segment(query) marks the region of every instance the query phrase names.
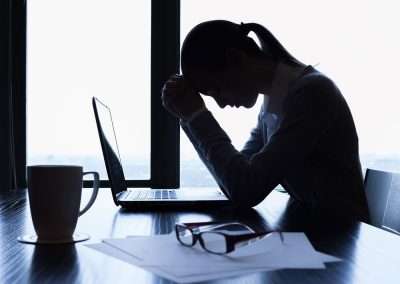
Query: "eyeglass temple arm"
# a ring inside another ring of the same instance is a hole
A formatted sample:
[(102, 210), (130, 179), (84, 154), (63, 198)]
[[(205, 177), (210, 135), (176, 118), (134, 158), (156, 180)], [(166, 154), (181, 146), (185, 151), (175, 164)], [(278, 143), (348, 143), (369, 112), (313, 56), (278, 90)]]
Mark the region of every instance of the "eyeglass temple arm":
[(260, 233), (253, 233), (241, 235), (236, 235), (230, 236), (226, 239), (228, 239), (228, 243), (227, 246), (228, 252), (233, 251), (235, 248), (240, 247), (246, 245), (250, 243), (255, 239), (259, 237), (267, 235), (273, 232), (262, 232)]
[(193, 222), (189, 223), (180, 223), (183, 225), (189, 227), (194, 227), (208, 225), (217, 224), (217, 222)]
[(201, 226), (214, 225), (222, 225), (234, 223), (238, 223), (237, 222), (231, 221), (227, 221), (223, 222), (219, 221), (211, 221), (207, 222), (197, 222), (181, 223), (179, 224), (190, 228), (195, 227)]
[(271, 233), (273, 232), (264, 232), (260, 233), (253, 233), (238, 235), (232, 235), (228, 237), (235, 242), (239, 242), (247, 240), (258, 237), (266, 235)]

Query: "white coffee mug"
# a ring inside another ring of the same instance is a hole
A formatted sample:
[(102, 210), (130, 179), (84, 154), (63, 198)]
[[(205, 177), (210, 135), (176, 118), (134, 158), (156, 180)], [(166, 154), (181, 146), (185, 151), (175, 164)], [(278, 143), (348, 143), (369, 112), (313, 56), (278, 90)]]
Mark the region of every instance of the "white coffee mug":
[[(99, 185), (99, 174), (96, 172), (83, 172), (82, 166), (62, 165), (36, 165), (34, 166), (28, 166), (28, 191), (32, 220), (37, 235), (37, 239), (42, 242), (48, 242), (67, 241), (72, 239), (77, 222), (78, 217), (86, 212), (93, 204), (97, 196)], [(80, 209), (83, 175), (92, 174), (94, 178), (92, 195), (87, 205), (81, 211)]]

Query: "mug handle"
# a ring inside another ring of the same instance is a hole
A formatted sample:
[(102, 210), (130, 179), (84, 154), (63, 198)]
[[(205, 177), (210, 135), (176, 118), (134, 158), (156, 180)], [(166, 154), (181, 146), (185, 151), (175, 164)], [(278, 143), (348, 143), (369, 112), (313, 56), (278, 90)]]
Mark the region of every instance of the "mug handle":
[(98, 193), (99, 187), (99, 174), (96, 172), (84, 172), (82, 176), (84, 176), (88, 174), (92, 174), (94, 178), (93, 183), (93, 191), (89, 201), (88, 200), (88, 204), (79, 212), (79, 216), (83, 215), (85, 212), (89, 210), (89, 209), (93, 204), (96, 199)]

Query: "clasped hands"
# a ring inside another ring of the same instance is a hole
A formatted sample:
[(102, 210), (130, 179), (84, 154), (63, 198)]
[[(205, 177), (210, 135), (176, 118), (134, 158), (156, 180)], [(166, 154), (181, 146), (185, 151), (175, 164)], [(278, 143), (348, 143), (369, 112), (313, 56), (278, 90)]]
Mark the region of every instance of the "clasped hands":
[(163, 106), (172, 114), (177, 117), (183, 120), (187, 120), (189, 118), (195, 113), (201, 110), (206, 108), (203, 100), (199, 93), (195, 91), (188, 81), (181, 75), (173, 75), (167, 80), (162, 89), (161, 96)]

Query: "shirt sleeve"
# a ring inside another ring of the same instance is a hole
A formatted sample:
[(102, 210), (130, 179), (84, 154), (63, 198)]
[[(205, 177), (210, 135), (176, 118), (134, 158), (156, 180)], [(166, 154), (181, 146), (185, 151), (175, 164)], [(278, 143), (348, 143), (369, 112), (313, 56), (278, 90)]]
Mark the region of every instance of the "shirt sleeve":
[(305, 161), (314, 148), (319, 138), (330, 126), (334, 119), (334, 104), (326, 98), (330, 96), (317, 88), (305, 87), (295, 93), (294, 98), (287, 111), (280, 128), (271, 138), (268, 144), (250, 159), (244, 154), (234, 148), (229, 138), (219, 125), (210, 112), (203, 112), (184, 127), (206, 165), (223, 190), (236, 206), (249, 208), (258, 204), (279, 184), (288, 172), (298, 169)]
[(258, 116), (257, 124), (255, 128), (251, 131), (249, 139), (246, 142), (241, 152), (244, 155), (249, 159), (255, 154), (261, 150), (264, 145), (264, 141), (262, 127), (262, 110), (261, 110), (259, 115)]
[[(216, 173), (214, 169), (214, 168), (210, 162), (206, 157), (206, 153), (204, 148), (202, 147), (201, 146), (200, 141), (194, 137), (190, 130), (189, 121), (187, 121), (181, 120), (180, 123), (182, 128), (191, 142), (199, 156), (202, 161), (212, 175), (222, 191), (223, 191), (226, 196), (229, 197), (229, 195), (222, 184), (222, 182), (219, 177)], [(227, 138), (226, 134), (221, 134), (221, 136), (226, 136)], [(223, 132), (222, 127), (220, 130)], [(228, 137), (229, 142), (230, 144), (230, 141)]]

